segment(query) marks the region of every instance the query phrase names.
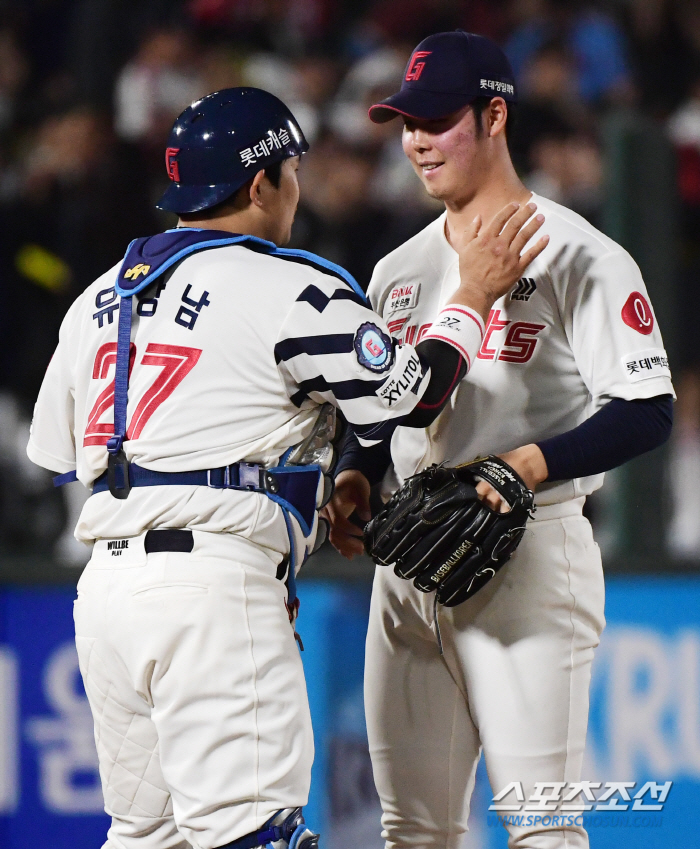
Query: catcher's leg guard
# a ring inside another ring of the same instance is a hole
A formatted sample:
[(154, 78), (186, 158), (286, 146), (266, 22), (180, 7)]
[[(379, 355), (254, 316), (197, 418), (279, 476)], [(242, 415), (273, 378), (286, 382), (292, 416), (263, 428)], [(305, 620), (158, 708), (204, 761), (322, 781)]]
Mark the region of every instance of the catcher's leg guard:
[(319, 835), (314, 833), (306, 826), (301, 808), (289, 808), (280, 811), (269, 820), (258, 830), (222, 846), (218, 849), (258, 849), (269, 845), (274, 849), (318, 849)]

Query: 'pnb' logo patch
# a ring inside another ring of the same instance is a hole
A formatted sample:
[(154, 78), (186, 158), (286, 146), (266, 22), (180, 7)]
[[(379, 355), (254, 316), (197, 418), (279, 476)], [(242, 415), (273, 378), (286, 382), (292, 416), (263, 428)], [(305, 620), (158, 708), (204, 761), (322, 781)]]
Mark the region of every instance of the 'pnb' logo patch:
[(431, 54), (432, 51), (417, 51), (413, 55), (409, 64), (405, 78), (406, 81), (415, 81), (419, 80), (425, 66), (425, 61), (421, 61)]
[(359, 363), (369, 369), (376, 372), (382, 372), (390, 369), (392, 357), (392, 344), (390, 338), (378, 327), (371, 323), (364, 323), (358, 330), (354, 339), (354, 347)]
[(409, 309), (416, 306), (420, 286), (419, 282), (397, 286), (392, 289), (389, 297), (388, 306), (386, 312), (391, 313), (403, 309)]
[(150, 270), (150, 265), (146, 265), (140, 263), (132, 268), (127, 270), (124, 275), (124, 278), (127, 279), (137, 280), (140, 275), (146, 276)]

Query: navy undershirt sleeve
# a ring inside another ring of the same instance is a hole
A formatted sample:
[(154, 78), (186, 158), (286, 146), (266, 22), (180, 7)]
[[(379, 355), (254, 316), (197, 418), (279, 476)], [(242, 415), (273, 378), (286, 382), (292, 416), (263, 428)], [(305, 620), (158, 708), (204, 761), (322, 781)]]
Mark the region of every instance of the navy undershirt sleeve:
[(417, 345), (416, 350), (422, 362), (430, 367), (431, 372), (430, 381), (421, 399), (413, 410), (401, 420), (401, 427), (425, 428), (432, 424), (447, 404), (455, 388), (467, 373), (467, 363), (463, 356), (453, 347), (447, 343), (434, 339), (425, 339)]
[[(670, 435), (673, 416), (673, 403), (670, 395), (662, 395), (649, 399), (631, 400), (613, 399), (594, 415), (577, 427), (565, 433), (537, 443), (544, 455), (548, 468), (550, 481), (565, 480), (597, 474), (610, 470), (664, 443)], [(357, 469), (365, 475), (371, 484), (379, 482), (391, 463), (389, 440), (369, 448), (362, 448), (353, 432), (348, 429), (341, 447), (341, 456), (336, 469), (336, 474), (345, 469)]]
[(670, 436), (673, 418), (673, 404), (671, 395), (661, 395), (649, 399), (627, 400), (614, 398), (579, 426), (562, 434), (537, 443), (547, 463), (549, 481), (565, 480), (598, 474), (613, 469), (634, 458), (663, 444)]
[(381, 481), (391, 462), (390, 441), (389, 439), (370, 447), (361, 446), (356, 436), (350, 427), (348, 427), (339, 445), (339, 458), (334, 471), (335, 478), (343, 471), (347, 469), (359, 470), (367, 479), (371, 486)]

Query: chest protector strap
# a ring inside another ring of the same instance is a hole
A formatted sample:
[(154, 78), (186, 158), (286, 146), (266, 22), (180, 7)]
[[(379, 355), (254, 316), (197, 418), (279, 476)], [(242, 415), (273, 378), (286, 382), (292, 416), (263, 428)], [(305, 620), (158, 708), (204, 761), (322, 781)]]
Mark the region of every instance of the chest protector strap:
[(342, 279), (357, 294), (365, 300), (365, 296), (355, 280), (342, 268), (308, 252), (279, 248), (273, 243), (253, 236), (232, 234), (222, 231), (179, 228), (156, 236), (134, 240), (129, 246), (118, 275), (115, 290), (120, 299), (115, 376), (114, 405), (114, 434), (107, 442), (108, 459), (107, 480), (109, 490), (113, 497), (123, 499), (128, 497), (131, 487), (128, 462), (123, 449), (124, 440), (128, 439), (126, 422), (128, 398), (130, 345), (133, 297), (148, 287), (169, 269), (193, 253), (213, 248), (240, 244), (250, 249), (289, 260), (309, 264)]

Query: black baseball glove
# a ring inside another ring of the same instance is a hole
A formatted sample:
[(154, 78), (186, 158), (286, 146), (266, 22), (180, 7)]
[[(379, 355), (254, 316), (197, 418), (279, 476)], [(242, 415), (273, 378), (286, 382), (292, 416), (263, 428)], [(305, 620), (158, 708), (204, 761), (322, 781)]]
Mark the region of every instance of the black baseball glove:
[[(490, 580), (516, 549), (524, 533), (526, 523), (533, 510), (533, 495), (519, 476), (507, 463), (494, 455), (452, 468), (434, 465), (409, 478), (365, 528), (364, 541), (367, 552), (377, 564), (392, 565), (399, 578), (412, 579), (417, 589), (427, 593), (435, 590), (440, 603), (448, 607), (456, 606), (473, 595)], [(510, 507), (509, 513), (497, 513), (478, 498), (476, 485), (480, 479), (489, 483)]]

